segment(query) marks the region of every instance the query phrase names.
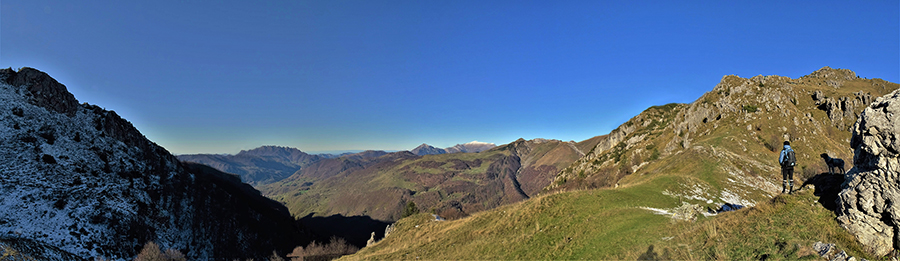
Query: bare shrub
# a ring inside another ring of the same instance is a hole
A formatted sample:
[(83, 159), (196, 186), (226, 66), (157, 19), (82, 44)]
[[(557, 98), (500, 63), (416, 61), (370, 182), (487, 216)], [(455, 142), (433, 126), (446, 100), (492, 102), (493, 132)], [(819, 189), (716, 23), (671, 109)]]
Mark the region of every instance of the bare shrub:
[(358, 247), (349, 244), (345, 239), (333, 236), (328, 244), (321, 244), (314, 241), (305, 247), (299, 246), (294, 249), (288, 256), (293, 261), (329, 260), (335, 259), (341, 256), (352, 254), (358, 251)]
[(781, 148), (780, 144), (783, 144), (779, 141), (783, 139), (777, 135), (779, 134), (773, 132), (769, 136), (768, 134), (768, 139), (766, 139), (761, 136), (757, 136), (760, 141), (762, 141), (765, 148), (773, 152), (774, 152)]
[(165, 260), (161, 251), (158, 245), (151, 241), (147, 242), (141, 251), (135, 259), (135, 261), (160, 261)]
[(274, 249), (272, 255), (267, 259), (270, 261), (285, 261), (285, 259), (278, 255), (276, 251), (274, 251)]
[(141, 251), (135, 259), (135, 261), (185, 261), (186, 259), (182, 253), (177, 250), (169, 248), (165, 252), (161, 251), (160, 246), (152, 241), (148, 241), (145, 245)]

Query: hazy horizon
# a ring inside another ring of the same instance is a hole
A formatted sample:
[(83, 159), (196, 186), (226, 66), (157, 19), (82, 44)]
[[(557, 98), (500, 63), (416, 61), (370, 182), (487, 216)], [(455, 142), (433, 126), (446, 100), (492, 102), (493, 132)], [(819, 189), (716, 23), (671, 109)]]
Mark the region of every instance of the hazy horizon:
[(66, 86), (80, 100), (118, 112), (150, 139), (175, 154), (231, 154), (265, 145), (294, 147), (304, 151), (409, 150), (423, 143), (442, 148), (475, 140), (501, 145), (520, 139), (542, 138), (579, 141), (607, 133), (650, 106), (693, 101), (714, 87), (724, 75), (778, 75), (797, 78), (824, 67), (851, 69), (861, 77), (900, 82), (900, 1), (857, 2), (680, 2), (658, 1), (630, 2), (412, 2), (329, 1), (262, 3), (244, 1), (131, 3), (127, 2), (5, 1), (0, 2), (0, 67), (31, 67), (44, 71)]

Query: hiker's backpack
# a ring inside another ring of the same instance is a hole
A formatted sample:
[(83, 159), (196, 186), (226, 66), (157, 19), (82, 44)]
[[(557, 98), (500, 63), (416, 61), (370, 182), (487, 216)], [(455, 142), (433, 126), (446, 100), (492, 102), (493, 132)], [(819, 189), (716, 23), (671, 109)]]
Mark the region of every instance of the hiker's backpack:
[(790, 149), (786, 151), (786, 153), (785, 158), (783, 162), (783, 166), (787, 167), (791, 167), (795, 166), (796, 162), (795, 154), (793, 150), (791, 149)]

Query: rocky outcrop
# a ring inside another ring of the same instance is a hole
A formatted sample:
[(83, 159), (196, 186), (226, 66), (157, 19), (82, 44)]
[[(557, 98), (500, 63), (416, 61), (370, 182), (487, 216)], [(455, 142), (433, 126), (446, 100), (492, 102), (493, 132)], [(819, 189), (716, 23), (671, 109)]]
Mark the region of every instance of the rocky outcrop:
[(852, 71), (848, 69), (836, 69), (826, 66), (812, 73), (801, 78), (821, 78), (825, 80), (826, 85), (830, 86), (834, 88), (840, 88), (846, 80), (847, 81), (858, 78), (858, 76)]
[(861, 113), (853, 129), (851, 145), (854, 149), (854, 168), (849, 171), (837, 200), (838, 222), (850, 232), (874, 255), (883, 256), (895, 249), (900, 249), (900, 156), (900, 92), (895, 91), (885, 96), (879, 98)]
[[(607, 135), (602, 136), (593, 147), (579, 159), (558, 173), (546, 190), (581, 188), (592, 188), (606, 186), (613, 186), (620, 177), (634, 172), (647, 162), (643, 159), (654, 159), (659, 157), (660, 153), (666, 154), (675, 149), (667, 148), (657, 148), (649, 145), (644, 142), (659, 135), (667, 128), (671, 128), (672, 120), (679, 114), (683, 115), (686, 105), (673, 103), (661, 106), (653, 106), (616, 128)], [(599, 179), (587, 180), (586, 177), (597, 176), (603, 174), (610, 174), (609, 176)], [(679, 147), (689, 142), (689, 136), (685, 135), (685, 138), (678, 141)], [(714, 114), (711, 118), (699, 118), (697, 122), (717, 120)], [(631, 149), (633, 153), (622, 153)], [(623, 165), (624, 169), (616, 165)], [(578, 179), (578, 182), (570, 182)]]
[(870, 93), (860, 91), (856, 92), (853, 97), (826, 97), (821, 90), (818, 90), (813, 93), (812, 98), (819, 109), (825, 111), (833, 126), (843, 129), (849, 128), (849, 123), (855, 122), (857, 118), (857, 112), (859, 108), (867, 106), (874, 100)]
[(824, 243), (820, 241), (813, 243), (812, 248), (819, 256), (826, 260), (837, 261), (845, 261), (866, 260), (864, 259), (858, 259), (855, 257), (851, 256), (845, 251), (838, 248), (835, 244), (829, 243)]
[(65, 86), (54, 79), (47, 74), (38, 70), (29, 67), (25, 67), (16, 72), (10, 68), (4, 69), (0, 69), (0, 75), (5, 76), (5, 82), (13, 86), (25, 86), (26, 96), (30, 96), (29, 102), (35, 105), (73, 117), (78, 107), (78, 102), (71, 93), (68, 92)]
[(819, 69), (803, 77), (810, 77), (831, 79), (846, 80), (850, 80), (858, 78), (855, 72), (848, 69), (843, 69), (837, 68), (839, 69), (832, 68), (828, 66)]

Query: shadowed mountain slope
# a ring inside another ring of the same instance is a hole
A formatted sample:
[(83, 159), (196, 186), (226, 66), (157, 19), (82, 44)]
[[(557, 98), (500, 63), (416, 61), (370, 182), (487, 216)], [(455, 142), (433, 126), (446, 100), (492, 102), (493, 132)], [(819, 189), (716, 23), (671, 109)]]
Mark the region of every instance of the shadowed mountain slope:
[(201, 165), (183, 164), (161, 147), (148, 140), (128, 122), (115, 113), (93, 105), (78, 103), (65, 87), (45, 73), (28, 67), (17, 72), (10, 69), (0, 70), (0, 196), (0, 245), (14, 246), (29, 256), (46, 260), (70, 260), (74, 257), (86, 259), (96, 257), (117, 260), (131, 260), (146, 242), (153, 241), (163, 247), (177, 249), (193, 260), (207, 259), (264, 258), (274, 251), (285, 252), (308, 241), (284, 206), (266, 198), (236, 177)]

